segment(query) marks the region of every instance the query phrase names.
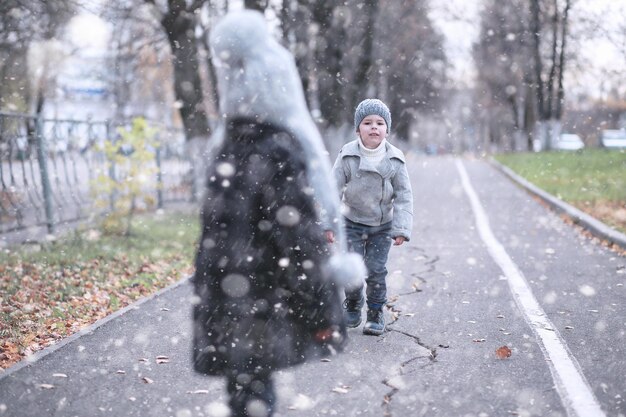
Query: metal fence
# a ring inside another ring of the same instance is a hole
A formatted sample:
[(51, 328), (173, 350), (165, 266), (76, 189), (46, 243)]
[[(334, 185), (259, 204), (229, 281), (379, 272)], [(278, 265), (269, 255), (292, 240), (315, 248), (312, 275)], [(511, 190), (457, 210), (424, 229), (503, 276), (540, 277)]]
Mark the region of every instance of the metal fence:
[[(94, 201), (91, 195), (93, 181), (99, 172), (105, 171), (114, 179), (116, 174), (115, 166), (110, 164), (100, 146), (107, 140), (116, 141), (118, 126), (102, 121), (46, 119), (25, 114), (0, 112), (0, 234), (36, 226), (46, 226), (49, 233), (54, 233), (56, 225), (86, 218), (94, 214)], [(191, 165), (185, 153), (185, 140), (181, 130), (163, 127), (148, 121), (149, 126), (157, 128), (156, 139), (158, 145), (153, 150), (156, 175), (147, 182), (148, 192), (153, 194), (158, 208), (172, 201), (188, 201), (192, 200), (191, 179)], [(110, 195), (112, 202), (116, 196)]]

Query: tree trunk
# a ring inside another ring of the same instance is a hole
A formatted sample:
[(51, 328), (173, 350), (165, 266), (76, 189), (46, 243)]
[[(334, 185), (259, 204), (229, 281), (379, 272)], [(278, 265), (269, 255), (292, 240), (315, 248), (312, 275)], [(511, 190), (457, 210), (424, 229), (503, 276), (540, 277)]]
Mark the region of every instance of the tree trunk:
[(244, 2), (244, 6), (246, 9), (250, 9), (260, 11), (258, 12), (264, 13), (265, 9), (266, 9), (268, 4), (268, 0), (245, 0)]
[(553, 0), (553, 7), (554, 7), (552, 19), (552, 35), (551, 56), (550, 69), (548, 77), (547, 90), (545, 118), (550, 120), (553, 116), (553, 112), (555, 96), (554, 91), (554, 81), (556, 77), (557, 65), (557, 55), (559, 31), (558, 30), (559, 16), (557, 0)]
[(539, 120), (545, 120), (544, 92), (544, 86), (542, 78), (542, 61), (540, 51), (541, 28), (540, 23), (540, 15), (539, 0), (530, 0), (531, 16), (531, 29), (533, 40), (534, 76), (533, 84), (535, 88), (537, 99), (537, 111)]
[(301, 23), (297, 25), (286, 25), (283, 27), (288, 27), (290, 31), (287, 37), (293, 36), (294, 40), (294, 44), (290, 46), (295, 59), (296, 66), (298, 70), (304, 92), (310, 109), (313, 110), (314, 108), (311, 102), (311, 93), (310, 79), (311, 77), (310, 64), (313, 59), (311, 56), (314, 52), (315, 38), (317, 34), (309, 35), (312, 31), (310, 25), (310, 18), (307, 12), (307, 9), (298, 3), (293, 14), (293, 21)]
[(204, 108), (201, 79), (199, 74), (198, 47), (196, 43), (195, 33), (196, 23), (195, 14), (186, 10), (186, 0), (168, 0), (169, 12), (162, 20), (162, 24), (166, 32), (174, 60), (174, 78), (176, 99), (180, 106), (180, 114), (182, 119), (187, 141), (196, 138), (207, 138), (210, 132), (206, 112)]
[(292, 24), (291, 23), (292, 18), (291, 3), (292, 0), (282, 0), (282, 4), (279, 16), (281, 30), (283, 39), (286, 46), (291, 50), (290, 45), (290, 37)]
[(549, 130), (548, 132), (548, 136), (550, 143), (550, 149), (553, 149), (555, 145), (559, 139), (561, 132), (562, 127), (561, 120), (555, 118), (551, 118), (553, 119), (548, 120), (548, 126)]
[(358, 61), (354, 83), (352, 101), (353, 106), (356, 106), (359, 101), (364, 98), (360, 96), (366, 91), (369, 83), (371, 83), (371, 74), (373, 66), (373, 51), (374, 31), (378, 13), (378, 0), (365, 0), (363, 5), (364, 11), (368, 18), (363, 39), (363, 49)]
[(203, 1), (195, 1), (188, 10), (186, 0), (168, 0), (168, 12), (163, 18), (161, 22), (169, 41), (174, 61), (174, 81), (175, 93), (186, 137), (186, 152), (191, 163), (190, 182), (192, 198), (195, 202), (199, 199), (203, 185), (205, 162), (203, 155), (206, 143), (210, 133), (207, 114), (204, 105), (202, 84), (199, 72), (199, 60), (198, 47), (195, 35), (196, 25), (196, 16), (195, 11), (202, 5)]
[(335, 1), (316, 1), (312, 9), (313, 19), (319, 26), (319, 38), (315, 52), (315, 61), (313, 67), (316, 73), (318, 85), (320, 91), (319, 98), (322, 115), (329, 125), (338, 126), (343, 120), (342, 116), (346, 109), (344, 91), (344, 85), (342, 71), (343, 46), (337, 39), (345, 39), (345, 30), (342, 25), (334, 26), (334, 19)]
[(568, 26), (569, 10), (571, 6), (571, 0), (566, 0), (565, 8), (563, 14), (561, 40), (561, 47), (559, 59), (558, 90), (555, 114), (557, 119), (561, 120), (563, 111), (564, 90), (563, 81), (565, 66), (565, 60), (566, 42), (568, 34)]

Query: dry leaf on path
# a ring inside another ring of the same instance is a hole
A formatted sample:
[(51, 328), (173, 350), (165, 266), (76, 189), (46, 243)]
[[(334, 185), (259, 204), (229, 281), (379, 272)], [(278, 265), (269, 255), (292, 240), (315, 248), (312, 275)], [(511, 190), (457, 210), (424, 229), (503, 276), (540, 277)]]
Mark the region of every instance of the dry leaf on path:
[(151, 379), (147, 377), (143, 377), (142, 380), (147, 384), (152, 384), (154, 381)]
[(43, 389), (51, 389), (55, 388), (55, 386), (51, 384), (40, 384), (39, 387)]
[(495, 354), (496, 352), (496, 357), (499, 359), (505, 359), (511, 356), (512, 352), (510, 348), (506, 346), (501, 346), (500, 348), (496, 349)]

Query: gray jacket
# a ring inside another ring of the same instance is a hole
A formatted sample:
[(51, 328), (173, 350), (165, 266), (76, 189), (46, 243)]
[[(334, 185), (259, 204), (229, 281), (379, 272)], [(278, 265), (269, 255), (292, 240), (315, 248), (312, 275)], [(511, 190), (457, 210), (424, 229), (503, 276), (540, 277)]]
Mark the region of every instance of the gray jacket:
[(358, 139), (343, 145), (333, 167), (333, 172), (342, 202), (344, 216), (354, 222), (371, 226), (378, 226), (392, 220), (391, 237), (403, 236), (407, 241), (411, 238), (413, 200), (411, 187), (404, 155), (401, 150), (387, 142), (385, 157), (376, 167), (365, 158), (361, 158), (359, 150)]

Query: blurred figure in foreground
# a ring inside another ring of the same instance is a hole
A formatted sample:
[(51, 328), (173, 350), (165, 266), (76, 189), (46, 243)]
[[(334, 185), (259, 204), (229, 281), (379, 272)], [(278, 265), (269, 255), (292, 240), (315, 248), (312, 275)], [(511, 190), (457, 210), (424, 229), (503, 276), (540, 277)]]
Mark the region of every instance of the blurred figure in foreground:
[[(340, 287), (358, 287), (366, 271), (358, 254), (346, 254), (337, 193), (319, 134), (308, 112), (292, 56), (271, 37), (261, 13), (242, 11), (227, 15), (211, 32), (210, 45), (218, 76), (220, 111), (224, 119), (211, 140), (208, 158), (207, 188), (202, 210), (202, 234), (196, 260), (194, 320), (194, 368), (203, 374), (226, 376), (232, 416), (272, 416), (276, 399), (271, 375), (274, 370), (299, 364), (310, 358), (333, 354), (341, 350), (346, 341), (346, 332), (341, 310)], [(333, 256), (325, 242), (319, 216), (333, 220), (340, 237), (339, 252)]]

